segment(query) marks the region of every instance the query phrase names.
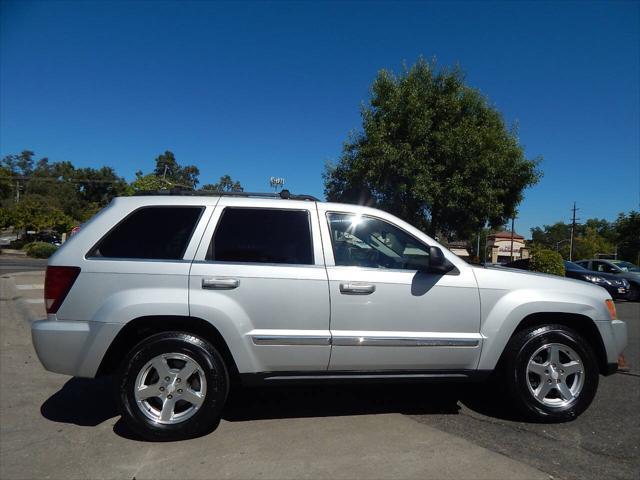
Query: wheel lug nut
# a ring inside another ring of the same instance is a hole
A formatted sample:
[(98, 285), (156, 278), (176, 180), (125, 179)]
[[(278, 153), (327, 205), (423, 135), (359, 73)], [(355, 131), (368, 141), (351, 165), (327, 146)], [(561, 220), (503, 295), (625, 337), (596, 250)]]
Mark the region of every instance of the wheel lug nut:
[(551, 383), (553, 381), (550, 379), (549, 378), (548, 383)]
[(173, 397), (170, 393), (167, 397), (168, 399), (172, 399)]
[(182, 389), (178, 389), (177, 391), (180, 395), (181, 393), (182, 395), (183, 391)]
[(178, 383), (182, 382), (181, 381), (181, 378), (177, 378), (176, 381)]
[(159, 390), (161, 391), (164, 391), (165, 389), (165, 388), (161, 386), (160, 388), (159, 386)]
[(165, 379), (166, 382), (170, 381), (170, 377), (168, 376), (166, 376)]

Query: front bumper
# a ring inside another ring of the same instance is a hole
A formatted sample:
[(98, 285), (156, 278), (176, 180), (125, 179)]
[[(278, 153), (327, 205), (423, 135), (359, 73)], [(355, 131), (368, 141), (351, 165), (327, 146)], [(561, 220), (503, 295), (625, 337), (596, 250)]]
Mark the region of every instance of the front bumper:
[(627, 326), (625, 322), (621, 320), (615, 320), (611, 321), (597, 321), (596, 325), (600, 333), (606, 353), (606, 359), (607, 367), (604, 373), (609, 374), (615, 373), (617, 369), (618, 357), (627, 345)]
[(123, 325), (113, 323), (85, 321), (59, 321), (51, 314), (48, 319), (35, 321), (31, 325), (32, 341), (38, 357), (45, 369), (52, 372), (81, 377), (94, 378), (107, 349)]

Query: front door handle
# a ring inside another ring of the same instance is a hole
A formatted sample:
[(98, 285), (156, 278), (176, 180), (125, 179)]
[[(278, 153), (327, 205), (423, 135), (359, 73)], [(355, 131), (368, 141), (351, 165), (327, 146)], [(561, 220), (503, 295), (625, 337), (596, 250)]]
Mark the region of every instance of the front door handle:
[(367, 295), (372, 294), (375, 290), (375, 285), (366, 283), (340, 283), (339, 289), (342, 294), (361, 295)]
[(238, 279), (230, 278), (202, 278), (202, 289), (227, 290), (234, 289), (238, 287), (240, 282)]

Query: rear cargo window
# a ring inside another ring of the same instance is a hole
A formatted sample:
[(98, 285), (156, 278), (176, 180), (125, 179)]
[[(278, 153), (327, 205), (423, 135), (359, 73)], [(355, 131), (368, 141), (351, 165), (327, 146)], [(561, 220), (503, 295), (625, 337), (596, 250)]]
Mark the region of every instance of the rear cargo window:
[(200, 207), (144, 207), (133, 212), (111, 230), (90, 253), (89, 257), (152, 259), (161, 259), (172, 260), (183, 259), (186, 248), (204, 208)]
[(218, 223), (207, 257), (210, 260), (242, 263), (313, 264), (313, 257), (309, 213), (305, 210), (234, 208), (227, 207)]

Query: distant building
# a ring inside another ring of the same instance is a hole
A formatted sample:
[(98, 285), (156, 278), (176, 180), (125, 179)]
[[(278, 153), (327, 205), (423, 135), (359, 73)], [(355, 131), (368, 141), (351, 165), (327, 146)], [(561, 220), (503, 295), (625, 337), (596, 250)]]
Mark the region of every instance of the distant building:
[(470, 256), (468, 249), (468, 243), (465, 241), (451, 241), (453, 242), (448, 242), (447, 246), (450, 251), (463, 259), (468, 260)]
[(509, 263), (512, 259), (516, 260), (529, 258), (529, 250), (526, 246), (525, 240), (523, 236), (516, 233), (513, 236), (513, 256), (511, 250), (511, 242), (512, 234), (508, 231), (502, 231), (487, 236), (487, 249), (490, 254), (490, 259), (491, 263)]

